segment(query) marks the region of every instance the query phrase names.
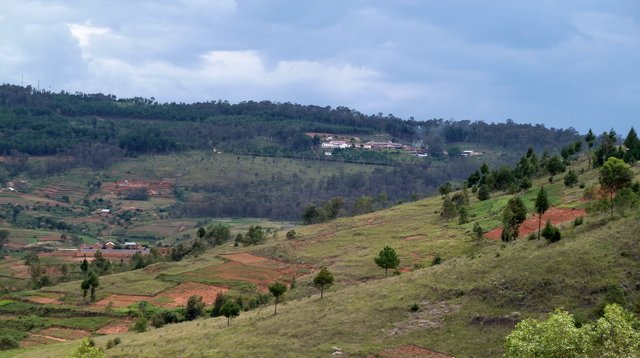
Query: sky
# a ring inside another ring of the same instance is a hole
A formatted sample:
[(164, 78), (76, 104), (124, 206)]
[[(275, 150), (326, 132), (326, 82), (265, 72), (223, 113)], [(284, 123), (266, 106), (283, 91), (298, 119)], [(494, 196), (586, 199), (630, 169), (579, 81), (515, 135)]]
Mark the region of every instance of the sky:
[(121, 0), (101, 1), (79, 0), (0, 0), (0, 83), (22, 84), (56, 92), (110, 93), (120, 97), (152, 97), (161, 102), (229, 101), (264, 100), (337, 107), (346, 106), (367, 114), (392, 114), (404, 119), (425, 120), (435, 118), (461, 120), (542, 124), (556, 128), (574, 128), (583, 133), (592, 128), (597, 134), (612, 128), (624, 135), (632, 125), (640, 126), (640, 1), (636, 0), (351, 0)]

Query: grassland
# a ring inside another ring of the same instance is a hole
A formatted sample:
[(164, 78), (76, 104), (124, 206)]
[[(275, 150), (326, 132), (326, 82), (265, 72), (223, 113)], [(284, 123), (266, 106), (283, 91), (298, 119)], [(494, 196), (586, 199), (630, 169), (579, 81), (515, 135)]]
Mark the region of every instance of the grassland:
[[(253, 356), (276, 357), (328, 356), (336, 345), (350, 356), (369, 356), (386, 348), (413, 344), (448, 353), (457, 357), (493, 357), (501, 355), (503, 338), (522, 317), (543, 317), (557, 307), (563, 307), (575, 314), (580, 322), (595, 319), (614, 286), (622, 289), (627, 307), (633, 309), (640, 300), (640, 292), (635, 288), (640, 279), (640, 245), (635, 234), (640, 228), (640, 212), (631, 212), (625, 217), (591, 213), (580, 226), (562, 225), (563, 240), (553, 244), (542, 241), (521, 239), (511, 243), (474, 239), (470, 229), (476, 220), (488, 231), (499, 224), (498, 215), (509, 195), (495, 193), (490, 200), (482, 202), (472, 198), (470, 211), (471, 223), (459, 225), (456, 220), (446, 221), (440, 217), (441, 198), (435, 197), (352, 218), (342, 218), (319, 225), (296, 227), (297, 239), (289, 240), (280, 234), (263, 245), (243, 248), (226, 245), (214, 248), (198, 258), (189, 258), (177, 263), (159, 263), (142, 270), (106, 277), (99, 294), (143, 292), (154, 294), (180, 282), (191, 281), (226, 284), (239, 290), (250, 288), (241, 285), (267, 272), (247, 266), (234, 269), (240, 277), (224, 283), (228, 254), (245, 252), (289, 266), (301, 265), (307, 269), (296, 272), (296, 287), (286, 293), (287, 301), (274, 317), (271, 306), (243, 313), (227, 329), (225, 318), (205, 319), (168, 326), (141, 334), (120, 334), (123, 343), (108, 351), (113, 357), (200, 356)], [(584, 207), (581, 187), (565, 188), (558, 176), (552, 184), (542, 177), (523, 196), (529, 209), (540, 185), (544, 184), (555, 206)], [(373, 257), (386, 245), (396, 248), (401, 261), (401, 274), (384, 278), (384, 271), (373, 264)], [(76, 343), (68, 342), (13, 352), (22, 357), (60, 357), (68, 355)], [(311, 282), (314, 272), (324, 265), (336, 276), (336, 283), (321, 300)], [(596, 174), (592, 171), (579, 175), (587, 188), (597, 182)], [(79, 296), (76, 282), (53, 289)], [(98, 345), (103, 346), (114, 336), (95, 337)], [(430, 265), (434, 256), (442, 257), (442, 264)], [(409, 309), (415, 303), (419, 308), (416, 313)]]
[(105, 174), (113, 178), (122, 178), (128, 176), (134, 178), (142, 178), (150, 180), (159, 180), (168, 178), (177, 179), (177, 185), (188, 186), (208, 184), (213, 185), (224, 185), (234, 182), (244, 182), (268, 180), (276, 180), (289, 177), (294, 173), (303, 178), (316, 178), (320, 176), (327, 176), (341, 172), (350, 173), (371, 171), (377, 166), (371, 165), (364, 166), (356, 164), (281, 158), (247, 156), (224, 153), (202, 152), (189, 152), (160, 156), (143, 156), (116, 164)]

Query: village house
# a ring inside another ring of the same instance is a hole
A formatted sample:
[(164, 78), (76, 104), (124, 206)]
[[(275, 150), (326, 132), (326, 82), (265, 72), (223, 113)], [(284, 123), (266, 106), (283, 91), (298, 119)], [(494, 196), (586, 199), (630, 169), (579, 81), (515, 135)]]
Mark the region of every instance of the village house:
[(331, 141), (322, 143), (320, 148), (327, 149), (344, 149), (349, 147), (351, 145), (346, 141), (337, 140), (333, 141), (334, 140)]

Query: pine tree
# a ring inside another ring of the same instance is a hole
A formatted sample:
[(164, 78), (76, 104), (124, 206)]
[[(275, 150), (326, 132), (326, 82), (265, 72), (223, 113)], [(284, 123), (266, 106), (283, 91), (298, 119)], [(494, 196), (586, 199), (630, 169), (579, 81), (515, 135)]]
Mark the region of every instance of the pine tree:
[(399, 265), (400, 261), (394, 249), (386, 245), (376, 258), (374, 258), (374, 262), (380, 267), (385, 269), (385, 276), (388, 276), (388, 269), (391, 268), (396, 269)]

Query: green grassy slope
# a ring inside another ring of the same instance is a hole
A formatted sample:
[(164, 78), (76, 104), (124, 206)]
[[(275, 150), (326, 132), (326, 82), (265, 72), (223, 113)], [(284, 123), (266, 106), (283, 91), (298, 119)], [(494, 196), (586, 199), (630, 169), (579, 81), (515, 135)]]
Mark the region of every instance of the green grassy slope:
[[(624, 217), (595, 214), (586, 217), (582, 226), (562, 225), (563, 240), (555, 244), (521, 239), (509, 244), (487, 240), (477, 241), (471, 238), (470, 224), (458, 225), (455, 220), (445, 222), (439, 217), (440, 197), (428, 199), (353, 218), (345, 218), (319, 225), (297, 228), (298, 239), (270, 239), (267, 244), (251, 248), (258, 255), (328, 267), (336, 277), (336, 286), (330, 289), (323, 300), (310, 285), (311, 275), (299, 277), (296, 288), (287, 293), (288, 302), (280, 307), (277, 316), (273, 316), (273, 306), (242, 313), (227, 329), (225, 318), (205, 319), (168, 326), (145, 333), (120, 335), (123, 343), (108, 351), (109, 356), (121, 357), (192, 356), (248, 356), (275, 357), (328, 356), (336, 345), (350, 356), (368, 356), (385, 348), (413, 344), (448, 353), (457, 357), (493, 357), (501, 355), (503, 338), (521, 317), (541, 317), (560, 306), (574, 313), (580, 321), (595, 319), (613, 284), (622, 288), (627, 307), (633, 310), (640, 298), (640, 245), (636, 234), (640, 228), (640, 212), (633, 212)], [(372, 259), (385, 244), (397, 248), (403, 268), (414, 271), (386, 278), (383, 271), (375, 266)], [(508, 196), (493, 197), (489, 203), (472, 200), (472, 221), (477, 220), (488, 230), (497, 222), (495, 216)], [(583, 189), (563, 187), (557, 177), (555, 183), (547, 186), (554, 203), (565, 206), (585, 206), (576, 200)], [(20, 352), (23, 357), (66, 357), (76, 343), (70, 342)], [(248, 249), (225, 246), (208, 252), (205, 258), (181, 262), (180, 272), (193, 270), (205, 260), (213, 260), (218, 253)], [(587, 187), (595, 183), (596, 175), (592, 172), (581, 175)], [(440, 265), (429, 266), (431, 256), (438, 254), (445, 260)], [(104, 346), (111, 337), (96, 337), (97, 345)], [(533, 197), (542, 180), (534, 184), (527, 197)], [(419, 312), (411, 312), (410, 305), (419, 305)], [(163, 264), (161, 271), (170, 269), (171, 265)]]

